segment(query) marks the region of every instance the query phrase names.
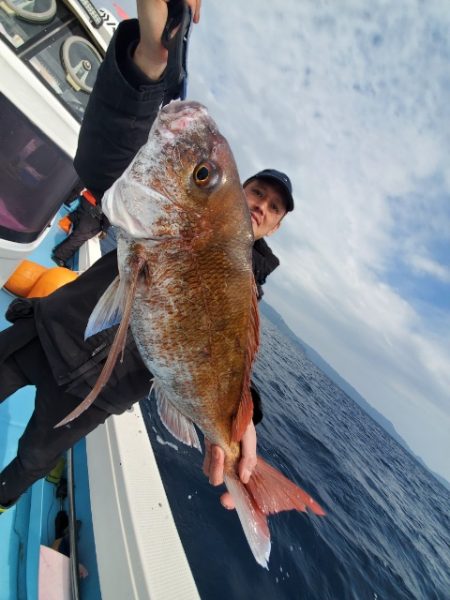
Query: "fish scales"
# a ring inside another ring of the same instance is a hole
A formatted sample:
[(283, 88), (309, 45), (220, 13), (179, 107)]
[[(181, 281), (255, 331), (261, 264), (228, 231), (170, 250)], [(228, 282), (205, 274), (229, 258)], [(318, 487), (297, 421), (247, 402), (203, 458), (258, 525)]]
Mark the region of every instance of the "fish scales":
[[(185, 260), (176, 254), (165, 253), (163, 260), (159, 256), (159, 269), (165, 266), (164, 274), (155, 285), (139, 287), (132, 314), (131, 327), (142, 356), (152, 373), (157, 374), (172, 401), (182, 413), (194, 420), (208, 438), (226, 448), (230, 443), (231, 421), (237, 410), (240, 399), (245, 367), (244, 355), (246, 351), (250, 311), (242, 308), (251, 305), (251, 272), (243, 270), (239, 278), (228, 278), (229, 261), (224, 256), (223, 250), (219, 248), (217, 258), (206, 246), (196, 251), (185, 253)], [(172, 274), (175, 270), (177, 282), (185, 282), (185, 286), (179, 286), (177, 297), (173, 296)], [(219, 420), (225, 421), (219, 432), (216, 425)], [(246, 292), (248, 296), (248, 302), (241, 301)], [(231, 279), (230, 283), (225, 287), (223, 282)], [(158, 259), (150, 256), (150, 262)]]

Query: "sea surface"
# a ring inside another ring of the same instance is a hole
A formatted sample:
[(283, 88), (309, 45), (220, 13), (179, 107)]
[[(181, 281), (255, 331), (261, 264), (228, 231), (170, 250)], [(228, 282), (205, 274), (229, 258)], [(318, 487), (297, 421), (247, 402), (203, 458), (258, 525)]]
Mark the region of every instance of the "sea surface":
[(223, 489), (210, 486), (201, 471), (202, 457), (198, 451), (188, 448), (173, 438), (159, 421), (153, 400), (143, 402), (151, 439), (174, 516), (202, 600), (264, 599), (365, 600), (450, 600), (450, 493), (304, 355), (295, 345), (267, 320), (263, 319), (262, 344), (254, 375), (264, 401), (264, 421), (257, 427), (259, 453), (312, 495), (328, 512), (324, 517), (290, 511), (270, 517), (272, 548), (268, 571), (261, 568), (251, 554), (236, 514), (221, 507), (219, 497)]

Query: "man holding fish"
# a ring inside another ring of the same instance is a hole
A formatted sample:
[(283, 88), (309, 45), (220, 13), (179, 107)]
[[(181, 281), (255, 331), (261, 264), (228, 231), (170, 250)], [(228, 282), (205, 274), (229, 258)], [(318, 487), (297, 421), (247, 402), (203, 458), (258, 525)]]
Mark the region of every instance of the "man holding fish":
[[(118, 232), (118, 250), (103, 257), (73, 283), (40, 300), (15, 300), (7, 313), (14, 325), (0, 335), (1, 400), (29, 382), (37, 387), (35, 411), (19, 444), (18, 456), (0, 473), (0, 504), (7, 509), (33, 482), (51, 470), (61, 453), (113, 414), (119, 414), (148, 393), (151, 377), (160, 416), (167, 428), (181, 441), (201, 449), (194, 424), (204, 432), (206, 443), (204, 470), (213, 486), (225, 481), (229, 492), (222, 497), (223, 506), (236, 509), (257, 562), (266, 567), (270, 548), (267, 515), (292, 508), (325, 514), (314, 500), (256, 455), (256, 435), (253, 421), (258, 412), (250, 385), (251, 368), (258, 346), (259, 332), (256, 299), (267, 276), (279, 263), (262, 238), (278, 230), (283, 216), (294, 207), (290, 182), (286, 175), (270, 168), (255, 175), (241, 187), (231, 151), (204, 107), (196, 103), (171, 103), (158, 112), (173, 84), (170, 57), (180, 42), (176, 23), (167, 36), (168, 51), (161, 41), (168, 17), (168, 4), (163, 0), (138, 0), (138, 19), (123, 22), (113, 38), (88, 105), (80, 135), (75, 165), (82, 182), (101, 200), (105, 213)], [(200, 0), (187, 0), (195, 23), (199, 20)]]

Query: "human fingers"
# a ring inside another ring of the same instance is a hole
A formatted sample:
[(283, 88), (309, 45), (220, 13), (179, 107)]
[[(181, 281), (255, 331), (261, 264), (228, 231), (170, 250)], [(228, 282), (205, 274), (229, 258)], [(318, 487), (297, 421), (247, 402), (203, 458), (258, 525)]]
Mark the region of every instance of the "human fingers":
[(193, 21), (194, 23), (198, 23), (200, 19), (201, 0), (186, 0), (189, 7), (190, 7), (193, 17)]
[(251, 421), (244, 434), (241, 441), (241, 457), (238, 468), (239, 476), (243, 484), (247, 484), (257, 463), (257, 456), (256, 452), (257, 442), (256, 430), (252, 421)]
[(235, 508), (235, 504), (233, 499), (230, 493), (229, 492), (225, 492), (220, 498), (220, 503), (221, 501), (222, 506), (228, 510), (231, 510)]
[[(239, 476), (241, 480), (245, 485), (248, 482), (257, 463), (257, 453), (256, 455), (257, 439), (256, 430), (252, 421), (243, 436), (241, 443), (241, 457), (238, 468)], [(235, 509), (235, 503), (230, 493), (226, 492), (221, 496), (220, 500), (223, 507), (229, 510)]]
[[(200, 18), (201, 0), (185, 0), (190, 9), (192, 14), (193, 22), (197, 24), (199, 22)], [(168, 4), (170, 0), (161, 0), (163, 1), (167, 4)]]
[(147, 39), (143, 40), (147, 43), (159, 44), (161, 41), (161, 37), (168, 18), (168, 0), (137, 0), (136, 5), (140, 29), (144, 29), (140, 33)]
[(218, 445), (212, 444), (210, 450), (210, 458), (208, 468), (206, 474), (209, 478), (210, 485), (217, 486), (223, 483), (224, 459), (224, 451)]
[(137, 10), (140, 29), (140, 39), (133, 56), (133, 59), (140, 69), (152, 80), (158, 80), (164, 71), (167, 64), (168, 52), (161, 42), (161, 37), (167, 20), (168, 14), (167, 2), (164, 0), (137, 0)]

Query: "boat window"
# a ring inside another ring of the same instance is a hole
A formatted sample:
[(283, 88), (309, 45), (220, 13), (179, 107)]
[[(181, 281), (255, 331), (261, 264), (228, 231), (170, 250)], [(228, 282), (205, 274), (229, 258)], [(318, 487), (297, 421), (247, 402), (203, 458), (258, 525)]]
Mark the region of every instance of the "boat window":
[(0, 237), (13, 242), (28, 243), (37, 239), (76, 185), (77, 177), (70, 158), (1, 93), (0, 98)]
[(81, 27), (77, 23), (72, 23), (62, 30), (49, 37), (42, 43), (25, 54), (24, 58), (77, 120), (81, 122), (101, 61), (99, 53), (83, 34)]
[(52, 20), (56, 13), (56, 0), (3, 0), (7, 7), (24, 20), (34, 23), (47, 23)]
[(62, 24), (74, 18), (73, 16), (65, 6), (59, 1), (56, 6), (55, 0), (4, 0), (0, 2), (0, 34), (2, 38), (18, 52), (33, 44), (53, 29), (58, 28)]

